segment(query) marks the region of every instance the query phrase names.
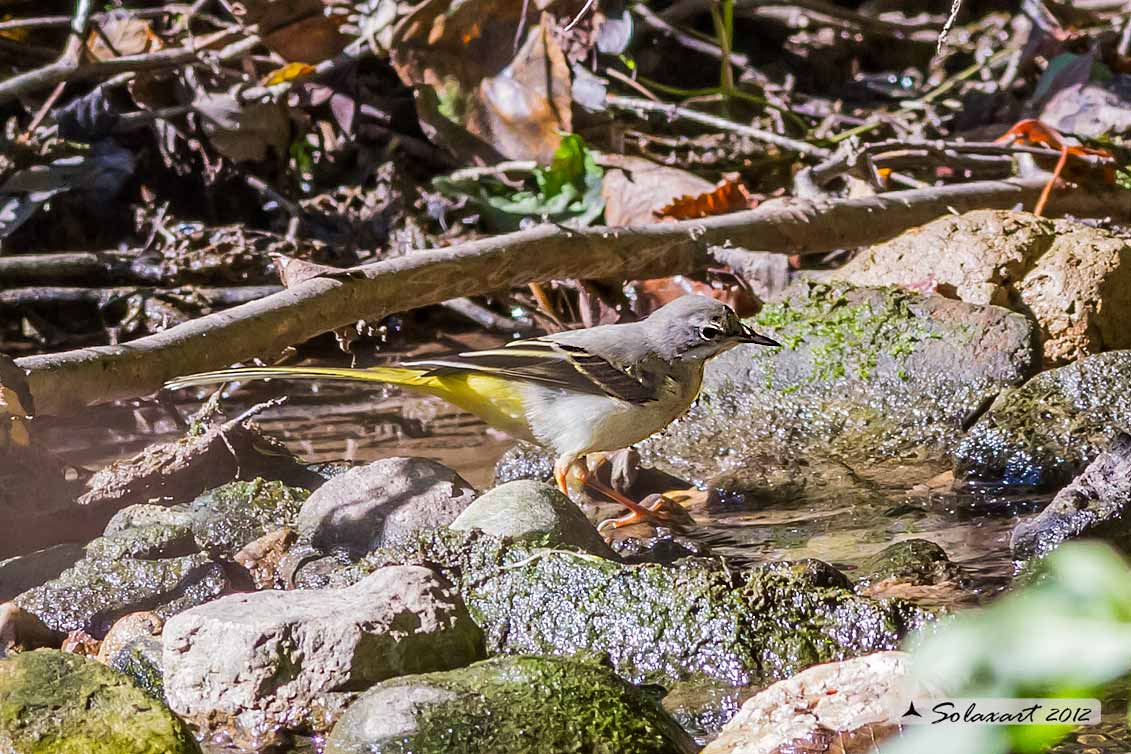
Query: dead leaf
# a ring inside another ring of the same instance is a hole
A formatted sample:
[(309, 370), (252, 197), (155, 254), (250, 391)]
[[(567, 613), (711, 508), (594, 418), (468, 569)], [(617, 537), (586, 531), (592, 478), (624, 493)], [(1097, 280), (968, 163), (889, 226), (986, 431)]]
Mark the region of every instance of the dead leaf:
[(669, 218), (677, 220), (694, 219), (725, 214), (757, 206), (758, 201), (752, 197), (743, 184), (734, 176), (725, 178), (711, 190), (694, 195), (685, 195), (676, 199), (656, 212), (656, 217), (662, 219)]
[(326, 14), (326, 6), (319, 0), (241, 0), (237, 2), (226, 0), (223, 4), (233, 16), (248, 25), (256, 25), (262, 30), (265, 45), (289, 62), (302, 61), (314, 64), (333, 57), (345, 49), (349, 40), (340, 30), (338, 21)]
[(272, 149), (276, 155), (286, 155), (290, 142), (290, 122), (285, 104), (281, 102), (257, 102), (241, 103), (232, 94), (202, 94), (193, 103), (195, 109), (202, 117), (202, 128), (218, 151), (233, 161), (259, 161), (265, 159)]
[(122, 56), (138, 55), (161, 49), (163, 45), (160, 39), (153, 31), (148, 21), (124, 14), (114, 14), (100, 23), (98, 30), (93, 30), (89, 33), (86, 43), (87, 56), (93, 61), (107, 61)]
[(681, 169), (663, 166), (641, 158), (607, 155), (601, 160), (606, 169), (602, 191), (605, 202), (605, 214), (606, 224), (613, 226), (648, 224), (658, 222), (655, 213), (679, 197), (690, 194), (696, 195), (711, 191), (713, 187), (710, 182)]
[(648, 279), (633, 282), (632, 286), (636, 294), (633, 305), (634, 311), (641, 317), (647, 316), (660, 307), (684, 295), (693, 294), (708, 296), (726, 303), (741, 316), (746, 316), (756, 313), (760, 307), (760, 303), (747, 289), (736, 283), (726, 284), (718, 283), (712, 284), (686, 276), (674, 276), (667, 278)]
[(310, 279), (342, 272), (341, 269), (315, 263), (278, 253), (272, 253), (270, 256), (275, 270), (283, 286), (289, 288)]
[[(403, 82), (416, 88), (418, 116), (428, 138), (452, 151), (460, 159), (491, 163), (506, 159), (532, 159), (549, 164), (560, 141), (560, 133), (572, 131), (570, 70), (554, 33), (557, 17), (579, 10), (582, 4), (573, 0), (552, 0), (540, 15), (536, 3), (524, 3), (520, 0), (472, 0), (454, 5), (448, 0), (428, 0), (400, 23), (394, 33), (391, 60)], [(525, 30), (522, 47), (514, 54), (514, 38), (520, 27)]]

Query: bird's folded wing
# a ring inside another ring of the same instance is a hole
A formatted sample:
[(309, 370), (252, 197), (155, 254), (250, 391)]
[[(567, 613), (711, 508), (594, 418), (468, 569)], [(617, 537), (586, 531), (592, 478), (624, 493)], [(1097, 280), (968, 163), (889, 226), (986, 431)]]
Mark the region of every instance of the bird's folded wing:
[(512, 342), (500, 348), (467, 352), (439, 359), (408, 362), (404, 366), (430, 369), (429, 374), (439, 375), (456, 372), (478, 372), (596, 395), (605, 395), (636, 404), (646, 403), (657, 399), (656, 386), (647, 384), (606, 359), (591, 353), (579, 346), (560, 343), (545, 339), (529, 339)]

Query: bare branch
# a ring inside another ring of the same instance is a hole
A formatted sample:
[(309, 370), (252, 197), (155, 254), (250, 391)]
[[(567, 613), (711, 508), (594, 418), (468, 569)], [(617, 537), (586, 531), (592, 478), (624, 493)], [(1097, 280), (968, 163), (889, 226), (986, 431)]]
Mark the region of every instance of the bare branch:
[[(287, 290), (118, 346), (104, 346), (22, 358), (16, 364), (25, 371), (37, 414), (64, 414), (97, 402), (141, 396), (157, 390), (167, 380), (186, 373), (225, 366), (248, 358), (276, 354), (285, 347), (363, 319), (372, 319), (408, 309), (540, 281), (569, 278), (633, 279), (687, 273), (713, 264), (710, 246), (732, 246), (783, 253), (816, 253), (877, 243), (948, 213), (983, 208), (1010, 208), (1035, 201), (1048, 179), (1046, 173), (1007, 181), (984, 181), (841, 200), (775, 200), (753, 210), (704, 219), (624, 228), (597, 227), (576, 231), (553, 224), (433, 250), (425, 250), (303, 282)], [(1052, 206), (1064, 212), (1131, 213), (1131, 198), (1122, 193), (1070, 191), (1057, 196)]]

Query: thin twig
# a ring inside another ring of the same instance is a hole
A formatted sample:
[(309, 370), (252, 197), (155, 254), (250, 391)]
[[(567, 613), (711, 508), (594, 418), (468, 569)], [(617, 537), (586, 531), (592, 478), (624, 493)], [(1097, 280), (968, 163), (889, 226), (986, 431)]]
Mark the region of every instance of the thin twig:
[(606, 98), (606, 104), (617, 109), (639, 112), (650, 112), (661, 113), (670, 118), (681, 118), (719, 129), (747, 136), (792, 151), (810, 156), (823, 158), (830, 155), (830, 151), (805, 142), (768, 131), (676, 105), (610, 94)]
[(63, 51), (54, 63), (10, 78), (0, 83), (0, 104), (12, 100), (32, 91), (57, 84), (65, 80), (79, 68), (84, 40), (89, 29), (92, 0), (77, 0), (75, 13), (70, 22), (70, 33)]

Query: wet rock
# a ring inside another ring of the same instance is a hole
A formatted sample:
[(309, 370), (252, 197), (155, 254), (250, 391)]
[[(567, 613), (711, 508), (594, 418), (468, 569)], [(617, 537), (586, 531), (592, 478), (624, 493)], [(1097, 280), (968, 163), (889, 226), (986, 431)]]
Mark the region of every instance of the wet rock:
[(103, 532), (104, 535), (111, 535), (129, 529), (153, 525), (167, 525), (191, 528), (192, 522), (192, 515), (187, 506), (181, 505), (164, 506), (145, 503), (141, 503), (126, 507), (114, 514), (108, 522)]
[(897, 583), (915, 586), (932, 586), (951, 581), (961, 581), (965, 578), (962, 569), (951, 561), (941, 546), (926, 539), (909, 539), (891, 545), (862, 563), (855, 575), (858, 589), (863, 590), (879, 588), (886, 583)]
[(214, 557), (229, 560), (245, 546), (269, 532), (285, 526), (295, 526), (300, 510), (310, 494), (305, 489), (290, 487), (280, 482), (258, 479), (232, 482), (202, 494), (191, 505), (193, 534), (199, 546)]
[(538, 754), (569, 751), (627, 754), (689, 754), (697, 748), (656, 701), (600, 666), (559, 658), (533, 657), (498, 657), (459, 670), (402, 677), (379, 684), (362, 695), (347, 711), (326, 740), (325, 754), (368, 754), (372, 752), (414, 752), (418, 754), (499, 754)]
[(162, 663), (162, 646), (160, 638), (139, 636), (118, 647), (102, 661), (109, 667), (127, 677), (140, 689), (152, 698), (165, 703)]
[(517, 480), (500, 485), (485, 493), (467, 507), (450, 525), (451, 529), (461, 531), (477, 529), (498, 537), (550, 545), (568, 545), (607, 558), (617, 558), (579, 507), (557, 489), (547, 484), (530, 480)]
[(437, 462), (421, 458), (387, 458), (359, 467), (334, 477), (313, 494), (303, 507), (296, 528), (316, 546), (326, 549), (341, 547), (359, 555), (377, 547), (393, 543), (423, 528), (448, 526), (474, 499), (477, 492), (454, 471)]
[(151, 610), (163, 618), (217, 597), (228, 588), (228, 579), (223, 568), (201, 553), (179, 555), (191, 540), (182, 526), (154, 525), (120, 531), (108, 537), (98, 538), (87, 545), (85, 556), (55, 578), (18, 596), (15, 603), (37, 616), (52, 629), (66, 632), (81, 630), (101, 638), (119, 617), (131, 612)]
[(31, 754), (52, 754), (56, 752), (80, 752), (124, 754), (199, 754), (199, 748), (189, 729), (162, 704), (144, 693), (123, 676), (93, 660), (53, 650), (37, 650), (16, 655), (0, 662), (0, 750)]
[(829, 276), (863, 285), (928, 286), (971, 303), (1001, 305), (1023, 313), (1039, 322), (1045, 365), (1060, 365), (1103, 350), (1131, 348), (1131, 270), (1131, 242), (1106, 230), (1066, 220), (1054, 220), (1020, 212), (980, 210), (957, 216), (949, 215), (871, 248)]
[(500, 485), (519, 479), (528, 479), (542, 481), (552, 479), (554, 458), (551, 451), (526, 441), (516, 441), (514, 445), (507, 449), (497, 462), (494, 471), (494, 485)]
[(124, 529), (95, 539), (86, 545), (85, 550), (86, 557), (107, 560), (118, 560), (129, 558), (148, 560), (176, 557), (192, 554), (199, 550), (189, 527), (166, 524), (151, 524), (132, 528)]
[(622, 677), (634, 682), (667, 682), (701, 674), (737, 684), (782, 678), (811, 664), (894, 647), (904, 634), (924, 621), (925, 613), (899, 600), (873, 600), (853, 594), (844, 575), (822, 563), (779, 564), (742, 573), (730, 571), (718, 560), (687, 559), (670, 566), (648, 564), (630, 567), (583, 553), (542, 549), (523, 543), (506, 542), (478, 532), (424, 531), (414, 542), (378, 552), (333, 576), (336, 583), (351, 583), (372, 568), (392, 563), (428, 563), (440, 569), (457, 585), (476, 622), (485, 630), (488, 652), (555, 655), (594, 654), (605, 657)]
[(976, 305), (894, 289), (858, 288), (845, 284), (803, 283), (791, 288), (785, 301), (767, 306), (752, 323), (786, 345), (781, 350), (742, 345), (712, 360), (707, 366), (701, 398), (686, 416), (640, 446), (643, 462), (683, 478), (701, 482), (721, 477), (730, 485), (743, 485), (742, 474), (750, 459), (794, 459), (808, 456), (835, 457), (851, 465), (875, 463), (882, 459), (943, 457), (958, 442), (964, 426), (1003, 388), (1019, 384), (1038, 367), (1031, 323), (1022, 316), (997, 307)]
[(155, 613), (144, 611), (127, 614), (115, 622), (101, 642), (97, 656), (98, 661), (108, 662), (109, 658), (131, 642), (139, 638), (150, 638), (160, 636), (164, 623), (163, 619)]
[(233, 556), (232, 560), (244, 568), (250, 575), (257, 589), (284, 587), (288, 586), (288, 579), (280, 575), (280, 568), (298, 537), (297, 531), (288, 527), (284, 527), (270, 532), (249, 543)]
[(23, 592), (56, 577), (83, 557), (85, 550), (81, 544), (60, 544), (37, 551), (0, 561), (0, 602), (9, 600)]
[(1067, 366), (1041, 373), (1018, 388), (1004, 391), (971, 429), (953, 454), (956, 477), (960, 482), (1049, 488), (1067, 483), (1105, 448), (1117, 432), (1131, 430), (1131, 351), (1114, 351), (1088, 357)]
[(1011, 548), (1015, 557), (1024, 559), (1047, 554), (1066, 540), (1082, 536), (1102, 537), (1125, 547), (1131, 530), (1131, 435), (1121, 433), (1113, 441), (1109, 449), (1103, 452), (1074, 480), (1059, 492), (1047, 507), (1037, 515), (1016, 525), (1011, 536)]
[(409, 566), (380, 569), (347, 589), (329, 590), (268, 591), (230, 596), (182, 613), (167, 622), (163, 635), (164, 688), (171, 708), (204, 728), (223, 733), (242, 745), (264, 745), (282, 729), (326, 730), (355, 696), (373, 683), (398, 675), (459, 667), (482, 657), (482, 634), (449, 584), (427, 568)]
[(880, 652), (871, 655), (813, 667), (763, 690), (748, 700), (715, 740), (702, 750), (702, 754), (765, 754), (797, 751), (814, 752), (872, 751), (877, 743), (899, 730), (898, 718), (907, 707), (908, 689), (912, 682), (908, 667), (909, 654), (901, 652)]

